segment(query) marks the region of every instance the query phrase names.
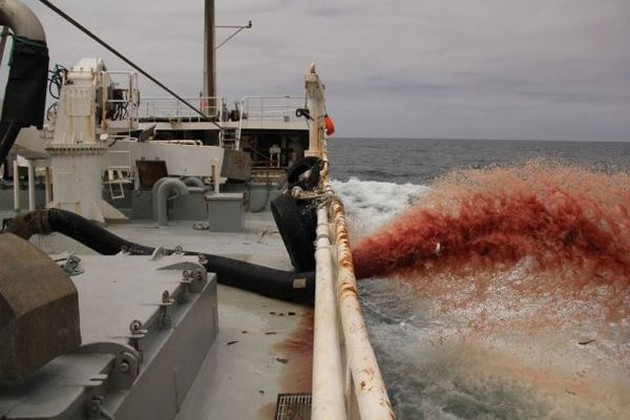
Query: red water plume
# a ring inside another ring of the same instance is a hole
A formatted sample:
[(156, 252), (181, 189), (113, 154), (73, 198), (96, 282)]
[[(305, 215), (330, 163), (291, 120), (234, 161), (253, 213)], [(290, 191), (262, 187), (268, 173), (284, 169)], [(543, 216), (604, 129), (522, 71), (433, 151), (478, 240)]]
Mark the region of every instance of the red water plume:
[(455, 173), (438, 182), (420, 202), (388, 225), (358, 243), (353, 253), (357, 278), (448, 272), (455, 274), (467, 274), (499, 268), (507, 268), (526, 258), (532, 259), (533, 270), (572, 270), (571, 280), (577, 287), (598, 282), (625, 288), (630, 284), (630, 177), (624, 173), (611, 174), (597, 173), (579, 168), (545, 164), (539, 162), (512, 169), (498, 168)]

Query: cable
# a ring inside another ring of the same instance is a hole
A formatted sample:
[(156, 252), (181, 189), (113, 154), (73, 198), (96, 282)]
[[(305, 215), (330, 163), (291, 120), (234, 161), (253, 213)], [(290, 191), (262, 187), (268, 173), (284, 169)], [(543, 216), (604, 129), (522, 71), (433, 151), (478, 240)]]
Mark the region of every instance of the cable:
[(67, 73), (67, 69), (62, 65), (56, 64), (53, 70), (49, 70), (50, 77), (49, 80), (49, 88), (48, 90), (51, 96), (55, 99), (59, 99), (64, 77)]
[(223, 129), (222, 126), (213, 121), (204, 113), (159, 81), (133, 62), (108, 44), (67, 14), (47, 0), (38, 0), (43, 4), (52, 10), (67, 21), (112, 53), (143, 75), (177, 99), (198, 114), (205, 120), (213, 124), (221, 130)]

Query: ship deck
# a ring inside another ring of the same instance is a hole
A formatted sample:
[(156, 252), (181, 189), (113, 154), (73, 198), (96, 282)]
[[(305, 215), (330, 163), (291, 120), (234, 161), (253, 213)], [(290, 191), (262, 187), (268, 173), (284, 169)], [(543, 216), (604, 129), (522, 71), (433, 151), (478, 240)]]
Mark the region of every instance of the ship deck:
[[(312, 333), (313, 311), (311, 307), (279, 301), (220, 284), (217, 291), (218, 303), (219, 331), (193, 383), (179, 409), (176, 419), (245, 418), (273, 418), (278, 395), (282, 393), (296, 393), (311, 392)], [(154, 247), (174, 248), (180, 246), (186, 251), (196, 251), (220, 255), (277, 269), (291, 270), (290, 261), (270, 213), (246, 213), (243, 233), (219, 233), (206, 230), (193, 229), (193, 221), (173, 221), (159, 228), (152, 220), (106, 226), (116, 235), (139, 244)], [(48, 254), (72, 251), (89, 262), (96, 258), (93, 252), (73, 240), (57, 234), (36, 236), (30, 239)], [(183, 390), (173, 390), (179, 394)]]
[[(222, 418), (273, 418), (278, 393), (311, 392), (312, 329), (312, 308), (268, 298), (219, 284), (218, 295), (219, 332), (178, 414), (178, 420), (196, 420)], [(221, 233), (192, 229), (193, 222), (171, 221), (167, 227), (158, 227), (152, 222), (112, 225), (111, 230), (117, 235), (144, 245), (171, 248), (180, 246), (187, 251), (192, 250), (225, 256), (273, 268), (288, 270), (293, 269), (270, 212), (246, 213), (243, 233)]]

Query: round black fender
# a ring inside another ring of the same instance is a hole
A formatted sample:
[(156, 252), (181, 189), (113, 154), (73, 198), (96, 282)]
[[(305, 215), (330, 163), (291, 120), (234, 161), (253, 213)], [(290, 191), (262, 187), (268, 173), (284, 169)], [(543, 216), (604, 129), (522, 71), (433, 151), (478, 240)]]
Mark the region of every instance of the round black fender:
[(305, 157), (295, 162), (287, 171), (287, 179), (288, 189), (298, 186), (305, 190), (311, 190), (318, 186), (319, 180), (319, 176), (321, 159), (316, 157)]
[(315, 207), (305, 204), (300, 204), (291, 196), (286, 192), (273, 199), (271, 203), (271, 209), (273, 216), (293, 265), (297, 271), (312, 271), (315, 267), (315, 259), (314, 255), (315, 251), (315, 239), (317, 220)]

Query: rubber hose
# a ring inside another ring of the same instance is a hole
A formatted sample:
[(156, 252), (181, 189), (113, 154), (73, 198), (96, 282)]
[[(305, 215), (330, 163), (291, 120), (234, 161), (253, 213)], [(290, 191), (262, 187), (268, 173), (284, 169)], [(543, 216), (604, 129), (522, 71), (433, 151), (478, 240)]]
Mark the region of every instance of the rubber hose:
[(213, 272), (217, 274), (219, 283), (231, 286), (276, 299), (298, 303), (313, 303), (315, 294), (315, 272), (293, 272), (274, 269), (228, 258), (214, 255), (201, 254), (207, 261), (204, 266), (208, 272)]
[[(203, 264), (207, 271), (216, 273), (219, 283), (245, 290), (269, 297), (297, 303), (314, 304), (315, 278), (314, 272), (294, 272), (274, 269), (215, 255), (189, 251), (184, 252), (188, 255), (200, 255), (207, 261)], [(74, 239), (102, 255), (114, 255), (122, 251), (128, 252), (133, 255), (151, 255), (155, 249), (134, 243), (121, 238), (104, 228), (75, 213), (59, 209), (37, 210), (15, 218), (6, 230), (28, 240), (33, 234), (47, 234), (57, 232)]]
[(104, 255), (115, 255), (122, 250), (133, 249), (138, 253), (149, 254), (150, 249), (142, 247), (120, 238), (110, 232), (75, 213), (58, 209), (48, 209), (44, 210), (37, 210), (15, 217), (7, 227), (6, 232), (15, 234), (25, 240), (29, 240), (35, 234), (47, 235), (53, 232), (58, 232), (78, 241), (97, 252)]

